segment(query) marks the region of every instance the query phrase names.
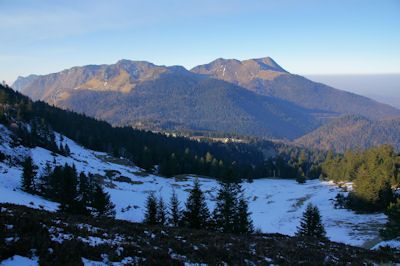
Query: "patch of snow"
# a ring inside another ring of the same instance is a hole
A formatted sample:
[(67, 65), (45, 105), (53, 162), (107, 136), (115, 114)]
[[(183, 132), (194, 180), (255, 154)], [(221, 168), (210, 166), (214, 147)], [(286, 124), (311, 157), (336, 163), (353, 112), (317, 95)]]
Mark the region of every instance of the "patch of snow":
[(37, 258), (30, 259), (30, 258), (25, 257), (17, 255), (15, 255), (12, 257), (7, 259), (0, 262), (0, 266), (38, 266), (39, 264)]
[(398, 249), (400, 250), (400, 238), (391, 240), (383, 241), (379, 243), (370, 249), (375, 250), (376, 250), (380, 248), (381, 247), (387, 247), (387, 246), (391, 248)]

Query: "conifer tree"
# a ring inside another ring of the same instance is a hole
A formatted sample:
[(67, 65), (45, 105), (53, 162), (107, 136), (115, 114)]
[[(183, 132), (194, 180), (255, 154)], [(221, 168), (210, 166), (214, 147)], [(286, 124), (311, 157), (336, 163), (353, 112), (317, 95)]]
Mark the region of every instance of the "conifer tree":
[(237, 200), (236, 196), (238, 193), (238, 189), (237, 184), (229, 182), (221, 183), (219, 188), (216, 200), (216, 204), (215, 208), (213, 212), (213, 219), (214, 225), (216, 230), (223, 232), (234, 232), (236, 214), (237, 208)]
[(153, 192), (151, 192), (148, 196), (146, 200), (146, 205), (145, 218), (144, 222), (148, 224), (153, 224), (151, 225), (157, 224), (157, 209), (158, 211), (157, 204), (157, 200)]
[(166, 207), (163, 199), (161, 195), (160, 196), (158, 200), (157, 209), (157, 223), (161, 225), (165, 225), (166, 223)]
[(22, 190), (23, 190), (29, 193), (34, 193), (35, 191), (35, 183), (36, 167), (33, 163), (32, 157), (28, 156), (23, 163), (22, 185)]
[(172, 226), (177, 227), (179, 226), (181, 218), (181, 214), (180, 203), (179, 201), (176, 193), (174, 189), (172, 192), (172, 194), (170, 199), (169, 208), (169, 222)]
[(66, 164), (61, 171), (61, 185), (59, 193), (60, 195), (60, 210), (64, 212), (76, 213), (77, 202), (78, 198), (78, 193), (77, 188), (78, 182), (77, 177), (77, 173), (74, 165), (71, 167)]
[(93, 196), (93, 203), (92, 205), (95, 210), (95, 216), (100, 217), (107, 217), (114, 218), (115, 216), (115, 205), (112, 203), (110, 199), (110, 195), (104, 191), (100, 184), (96, 184)]
[(196, 179), (193, 186), (186, 203), (186, 208), (184, 212), (184, 219), (185, 225), (191, 228), (199, 229), (203, 228), (207, 228), (209, 223), (209, 211), (206, 202), (204, 194), (201, 189), (198, 179)]
[(93, 196), (96, 187), (92, 179), (93, 179), (92, 175), (90, 173), (87, 177), (82, 171), (79, 176), (78, 183), (79, 183), (78, 187), (79, 193), (79, 200), (80, 204), (78, 204), (82, 207), (82, 211), (86, 213), (87, 211), (87, 207), (90, 206), (93, 201), (94, 201)]
[(393, 239), (399, 237), (400, 237), (400, 198), (398, 198), (396, 202), (390, 204), (386, 212), (387, 216), (388, 216), (388, 220), (385, 226), (385, 229), (381, 232), (382, 236), (386, 239)]
[(252, 233), (254, 230), (253, 223), (251, 218), (251, 214), (248, 210), (248, 203), (246, 199), (245, 198), (243, 193), (241, 193), (239, 197), (237, 207), (235, 221), (234, 226), (235, 224), (234, 231), (236, 233)]
[(297, 234), (299, 236), (304, 236), (313, 237), (317, 238), (322, 239), (326, 238), (326, 232), (322, 223), (320, 213), (317, 207), (312, 205), (311, 203), (310, 203), (303, 214)]
[(67, 156), (71, 155), (70, 154), (70, 149), (68, 145), (69, 144), (65, 144), (64, 149), (64, 154)]
[(50, 183), (51, 176), (53, 173), (52, 168), (49, 162), (47, 162), (43, 171), (43, 172), (40, 177), (39, 182), (39, 191), (40, 195), (42, 195), (46, 197), (48, 197), (48, 194), (51, 193), (52, 188), (51, 187), (51, 181)]

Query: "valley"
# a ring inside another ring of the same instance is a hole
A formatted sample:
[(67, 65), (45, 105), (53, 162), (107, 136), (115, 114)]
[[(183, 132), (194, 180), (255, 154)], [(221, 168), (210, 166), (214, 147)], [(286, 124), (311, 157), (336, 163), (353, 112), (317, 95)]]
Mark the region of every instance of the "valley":
[[(319, 206), (329, 240), (358, 246), (362, 246), (367, 242), (379, 238), (379, 231), (386, 222), (386, 216), (382, 214), (359, 214), (345, 209), (335, 208), (334, 200), (336, 195), (343, 190), (333, 183), (311, 179), (304, 184), (299, 184), (294, 180), (265, 178), (257, 179), (250, 183), (244, 181), (243, 186), (255, 228), (264, 233), (279, 233), (292, 236), (296, 233), (299, 222), (307, 203), (313, 203)], [(63, 137), (63, 145), (68, 144), (71, 150), (71, 155), (67, 157), (57, 155), (43, 148), (28, 149), (20, 146), (17, 154), (10, 153), (10, 146), (4, 142), (0, 147), (0, 151), (11, 156), (12, 160), (29, 155), (33, 158), (35, 165), (39, 166), (39, 175), (47, 164), (54, 166), (67, 164), (75, 166), (78, 172), (97, 174), (103, 177), (103, 183), (112, 200), (116, 207), (116, 218), (134, 222), (142, 222), (144, 218), (146, 198), (151, 191), (168, 201), (173, 189), (175, 190), (181, 202), (185, 202), (188, 195), (188, 190), (192, 185), (195, 177), (190, 175), (183, 175), (167, 178), (147, 173), (142, 169), (133, 165), (119, 164), (115, 162), (116, 160), (106, 154), (86, 149), (67, 138)], [(0, 181), (0, 201), (9, 203), (20, 204), (31, 207), (52, 211), (57, 210), (58, 204), (27, 193), (20, 190), (20, 181), (23, 170), (19, 167), (14, 167), (0, 162), (0, 171), (2, 177)], [(210, 209), (214, 209), (218, 181), (210, 178), (198, 177), (203, 190), (205, 191), (207, 203)], [(1, 127), (4, 137), (5, 128)], [(58, 140), (60, 135), (56, 135)]]

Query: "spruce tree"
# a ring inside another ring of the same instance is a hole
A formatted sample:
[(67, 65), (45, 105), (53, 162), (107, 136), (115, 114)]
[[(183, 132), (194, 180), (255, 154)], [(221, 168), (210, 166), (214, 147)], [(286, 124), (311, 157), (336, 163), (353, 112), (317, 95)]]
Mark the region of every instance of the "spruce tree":
[(146, 200), (146, 206), (145, 217), (144, 222), (148, 224), (153, 224), (151, 225), (157, 224), (157, 209), (158, 211), (157, 204), (157, 200), (153, 192), (151, 192), (148, 196)]
[(199, 229), (203, 228), (203, 229), (208, 227), (209, 218), (210, 214), (207, 206), (204, 194), (201, 189), (198, 179), (195, 179), (193, 187), (186, 202), (186, 208), (184, 212), (184, 219), (185, 225), (191, 228)]
[(313, 237), (317, 238), (322, 239), (326, 238), (326, 232), (322, 223), (320, 213), (317, 207), (312, 205), (311, 203), (310, 203), (303, 214), (297, 234), (299, 236), (304, 236)]
[(248, 210), (248, 203), (246, 199), (245, 198), (243, 193), (241, 193), (239, 197), (238, 201), (234, 226), (234, 232), (237, 233), (252, 233), (254, 230), (253, 223), (251, 218), (251, 214)]
[(76, 166), (70, 167), (66, 163), (62, 169), (60, 193), (60, 210), (64, 212), (76, 213), (78, 197), (77, 184), (78, 186), (77, 173), (75, 167)]
[(95, 216), (100, 217), (107, 217), (114, 218), (115, 216), (115, 205), (111, 202), (109, 194), (105, 192), (100, 184), (96, 184), (93, 196), (93, 203), (92, 205), (95, 210)]
[(179, 201), (176, 193), (174, 189), (172, 192), (172, 194), (170, 199), (169, 208), (169, 219), (168, 219), (171, 226), (178, 227), (180, 223), (181, 219), (181, 214), (180, 203)]
[(220, 185), (216, 200), (216, 204), (215, 208), (213, 212), (213, 221), (215, 229), (222, 232), (234, 232), (235, 221), (237, 208), (237, 200), (236, 196), (238, 193), (238, 189), (237, 184), (229, 182), (220, 183)]
[(35, 183), (36, 167), (33, 163), (32, 157), (28, 156), (23, 163), (22, 185), (22, 190), (23, 190), (29, 193), (34, 193), (35, 191)]
[(157, 206), (157, 223), (161, 225), (165, 225), (166, 223), (166, 207), (163, 199), (160, 194)]

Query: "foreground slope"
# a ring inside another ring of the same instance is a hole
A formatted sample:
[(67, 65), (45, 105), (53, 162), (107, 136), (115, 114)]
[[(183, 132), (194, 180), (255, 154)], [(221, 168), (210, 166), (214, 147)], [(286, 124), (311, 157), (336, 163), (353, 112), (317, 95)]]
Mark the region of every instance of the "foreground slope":
[[(341, 265), (345, 264), (362, 265), (373, 263), (390, 263), (400, 259), (391, 255), (380, 252), (376, 252), (323, 240), (290, 237), (278, 234), (235, 235), (196, 230), (170, 228), (151, 226), (110, 219), (97, 219), (46, 212), (8, 204), (0, 204), (0, 222), (7, 225), (1, 233), (7, 240), (0, 244), (0, 261), (6, 265), (13, 263), (31, 263), (31, 265), (88, 265), (215, 265), (223, 264), (246, 265), (292, 265), (296, 264), (311, 265)], [(35, 251), (33, 256), (31, 250)]]

